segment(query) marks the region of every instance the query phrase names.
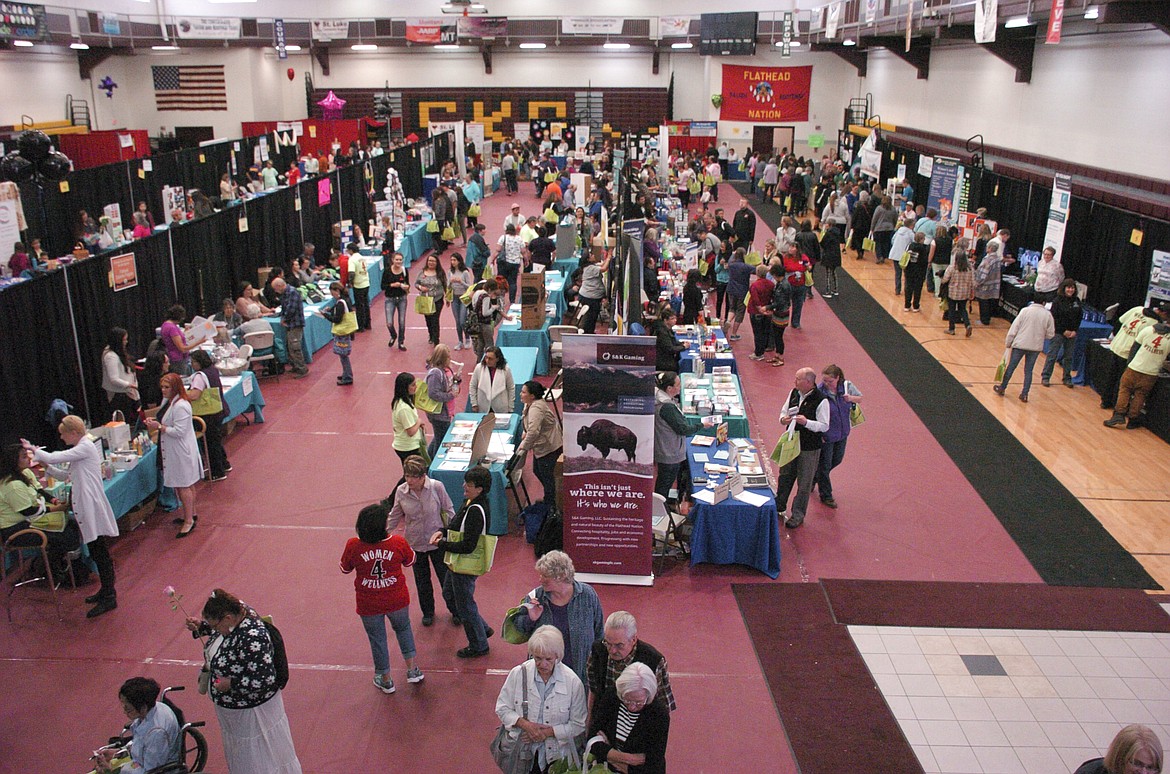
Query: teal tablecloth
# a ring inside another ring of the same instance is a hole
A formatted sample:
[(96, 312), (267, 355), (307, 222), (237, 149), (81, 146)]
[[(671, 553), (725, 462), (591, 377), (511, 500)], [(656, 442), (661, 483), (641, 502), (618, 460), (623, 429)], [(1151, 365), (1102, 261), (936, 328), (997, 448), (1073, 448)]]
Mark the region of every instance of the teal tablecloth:
[(370, 283), (369, 288), (369, 299), (371, 303), (382, 293), (381, 284), (383, 269), (383, 262), (380, 248), (376, 247), (368, 247), (360, 250), (360, 255), (366, 258)]
[[(524, 383), (534, 378), (538, 354), (538, 350), (533, 347), (523, 347), (501, 346), (497, 339), (497, 346), (499, 346), (512, 373), (515, 387), (514, 413), (518, 414), (522, 412), (523, 407), (520, 398), (520, 390)], [(467, 411), (471, 412), (470, 398), (469, 394), (465, 407)], [(471, 376), (467, 376), (468, 384)]]
[[(564, 295), (566, 276), (558, 271), (551, 269), (545, 271), (545, 279), (547, 298), (547, 303), (556, 306), (556, 321), (560, 322), (564, 317), (566, 306)], [(541, 371), (542, 375), (548, 371)]]
[(431, 246), (430, 234), (425, 229), (426, 220), (407, 224), (402, 243), (396, 246), (398, 252), (403, 255), (405, 268), (409, 268), (412, 263), (423, 255)]
[[(303, 348), (306, 363), (311, 363), (313, 354), (332, 342), (331, 324), (328, 320), (311, 312), (320, 309), (332, 301), (329, 300), (315, 304), (305, 304), (304, 309), (305, 324), (303, 340)], [(286, 333), (279, 316), (271, 316), (265, 318), (273, 329), (275, 336), (274, 341), (277, 360), (281, 363), (289, 363), (287, 348)]]
[[(549, 374), (551, 340), (549, 328), (556, 318), (546, 318), (544, 324), (540, 329), (521, 329), (519, 319), (501, 324), (497, 330), (496, 344), (505, 350), (505, 355), (511, 366), (513, 361), (507, 351), (512, 348), (530, 348), (535, 350), (535, 373), (541, 375)], [(512, 367), (513, 375), (518, 387), (520, 382), (516, 367)]]
[[(745, 414), (741, 416), (734, 416), (724, 415), (724, 420), (728, 425), (728, 436), (734, 438), (751, 438), (750, 431), (745, 409)], [(693, 374), (681, 373), (682, 389), (686, 391), (690, 382), (696, 378)], [(732, 376), (733, 382), (740, 401), (740, 405), (743, 405), (742, 387), (737, 376)], [(700, 415), (688, 413), (684, 407), (683, 413), (686, 419), (693, 422), (699, 422)], [(709, 431), (704, 430), (704, 435), (714, 435), (714, 428)], [(713, 387), (709, 386), (707, 389), (708, 395), (713, 395)], [(710, 380), (711, 375), (707, 374), (704, 378)]]
[[(251, 412), (253, 416), (253, 422), (257, 424), (264, 422), (263, 409), (265, 402), (260, 390), (258, 382), (253, 372), (249, 370), (241, 373), (238, 381), (233, 377), (222, 377), (223, 381), (228, 384), (224, 396), (227, 407), (227, 415), (224, 420), (225, 423), (245, 412)], [(245, 382), (251, 383), (245, 395)]]
[[(490, 465), (488, 469), (491, 474), (492, 484), (488, 494), (489, 506), (489, 522), (487, 530), (489, 534), (503, 535), (508, 533), (508, 504), (507, 483), (504, 471), (506, 463), (498, 462)], [(456, 508), (463, 502), (462, 484), (466, 468), (456, 471), (442, 470), (438, 469), (446, 459), (442, 446), (430, 466), (429, 475), (442, 483)], [(455, 420), (479, 420), (485, 415), (481, 413), (458, 413)], [(519, 427), (520, 414), (513, 414), (509, 427), (511, 435), (514, 439)]]
[(551, 269), (560, 273), (563, 277), (567, 278), (571, 277), (573, 272), (579, 267), (580, 261), (576, 256), (572, 258), (560, 259), (554, 260), (550, 267)]

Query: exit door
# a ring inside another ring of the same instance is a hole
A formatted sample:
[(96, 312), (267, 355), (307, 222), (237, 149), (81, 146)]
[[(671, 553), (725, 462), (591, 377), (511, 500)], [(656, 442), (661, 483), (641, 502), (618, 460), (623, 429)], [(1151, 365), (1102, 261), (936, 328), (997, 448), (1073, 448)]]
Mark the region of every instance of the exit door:
[(754, 126), (753, 131), (752, 151), (758, 152), (763, 156), (778, 154), (783, 148), (792, 153), (794, 145), (794, 134), (795, 130), (793, 126)]

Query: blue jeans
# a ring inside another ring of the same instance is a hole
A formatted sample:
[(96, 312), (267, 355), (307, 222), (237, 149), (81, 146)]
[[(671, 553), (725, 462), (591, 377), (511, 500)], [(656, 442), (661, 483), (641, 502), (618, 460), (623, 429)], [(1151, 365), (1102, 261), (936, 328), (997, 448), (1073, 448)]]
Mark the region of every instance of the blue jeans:
[(339, 355), (342, 371), (341, 376), (343, 380), (353, 381), (353, 374), (349, 355)]
[(794, 289), (796, 291), (792, 294), (791, 303), (791, 319), (790, 323), (793, 328), (800, 328), (801, 313), (806, 296), (805, 287), (801, 286)]
[(832, 484), (830, 477), (831, 471), (843, 461), (848, 437), (833, 442), (825, 441), (822, 446), (817, 472), (813, 483), (818, 489), (820, 497), (822, 501), (833, 498)]
[(1024, 381), (1021, 394), (1025, 398), (1030, 390), (1034, 367), (1040, 353), (1039, 351), (1027, 350), (1012, 348), (1009, 360), (1000, 386), (1001, 390), (1005, 390), (1020, 361), (1024, 359), (1025, 365)]
[(438, 449), (446, 435), (451, 423), (451, 417), (443, 417), (431, 414), (426, 415), (432, 427), (433, 436), (428, 445), (427, 452), (431, 459), (435, 458)]
[(1042, 379), (1047, 382), (1053, 374), (1055, 365), (1059, 361), (1063, 371), (1063, 378), (1066, 383), (1071, 381), (1071, 374), (1076, 343), (1076, 337), (1067, 338), (1059, 333), (1053, 339), (1049, 340), (1046, 351), (1046, 360), (1042, 372)]
[(388, 618), (395, 633), (403, 659), (412, 659), (415, 655), (415, 645), (409, 615), (409, 606), (386, 614), (360, 616), (369, 641), (376, 674), (385, 674), (390, 668), (386, 631), (383, 618)]
[[(386, 322), (390, 336), (392, 342), (404, 343), (406, 326), (407, 295), (395, 298), (385, 298), (384, 307)], [(395, 313), (397, 317), (397, 329), (395, 325)]]
[(898, 296), (902, 294), (902, 278), (903, 270), (901, 265), (896, 258), (893, 262), (894, 276), (895, 292)]
[(456, 326), (458, 342), (463, 344), (467, 337), (464, 331), (464, 323), (468, 314), (468, 307), (461, 302), (457, 296), (451, 301), (451, 306)]
[(520, 264), (516, 263), (510, 263), (502, 257), (497, 260), (497, 268), (499, 276), (508, 282), (508, 288), (509, 304), (515, 303), (517, 292), (518, 276), (520, 272)]
[(461, 619), (470, 647), (477, 652), (486, 650), (488, 646), (485, 629), (486, 625), (479, 613), (474, 594), (477, 577), (448, 571), (443, 584), (443, 597), (449, 608), (453, 608)]

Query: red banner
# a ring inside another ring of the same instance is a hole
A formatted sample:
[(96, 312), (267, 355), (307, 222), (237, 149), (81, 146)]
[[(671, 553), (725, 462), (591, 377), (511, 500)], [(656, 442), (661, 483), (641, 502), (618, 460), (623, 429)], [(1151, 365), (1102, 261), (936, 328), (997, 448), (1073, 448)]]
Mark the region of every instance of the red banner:
[(1045, 42), (1048, 44), (1059, 44), (1061, 38), (1064, 14), (1065, 0), (1052, 0), (1052, 3)]
[(723, 64), (721, 120), (757, 122), (808, 121), (812, 66), (790, 67), (749, 67)]

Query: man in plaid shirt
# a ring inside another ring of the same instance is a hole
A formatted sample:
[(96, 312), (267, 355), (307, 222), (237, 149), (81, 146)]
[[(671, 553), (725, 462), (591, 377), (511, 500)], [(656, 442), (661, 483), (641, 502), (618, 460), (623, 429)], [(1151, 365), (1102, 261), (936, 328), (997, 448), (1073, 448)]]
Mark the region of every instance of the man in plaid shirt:
[(587, 669), (589, 694), (588, 705), (591, 712), (597, 697), (612, 689), (616, 679), (626, 667), (635, 662), (644, 663), (653, 670), (658, 684), (658, 690), (654, 701), (670, 711), (675, 711), (676, 705), (671, 686), (665, 657), (654, 647), (638, 639), (636, 621), (631, 613), (624, 611), (616, 611), (609, 616), (604, 625), (603, 638), (594, 643), (588, 660)]
[(309, 372), (305, 362), (302, 345), (305, 322), (302, 297), (297, 288), (288, 285), (282, 277), (272, 281), (272, 290), (279, 295), (281, 311), (281, 324), (285, 328), (288, 356), (294, 371), (294, 378), (304, 378)]

